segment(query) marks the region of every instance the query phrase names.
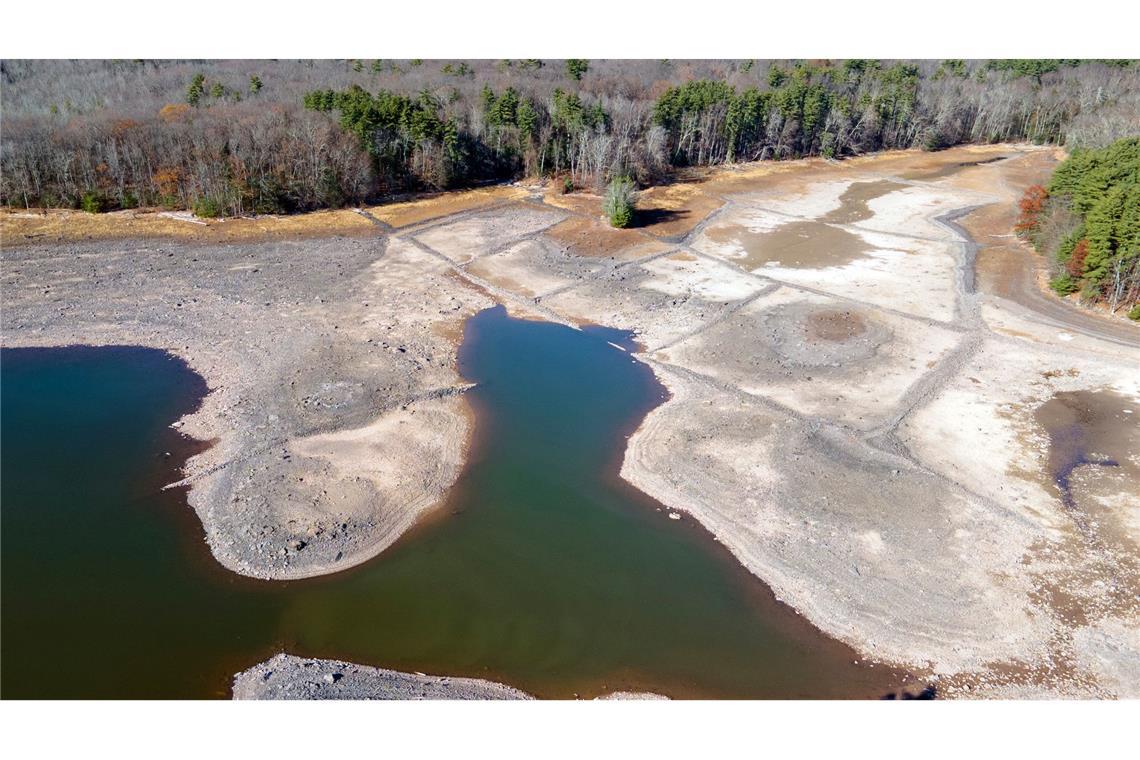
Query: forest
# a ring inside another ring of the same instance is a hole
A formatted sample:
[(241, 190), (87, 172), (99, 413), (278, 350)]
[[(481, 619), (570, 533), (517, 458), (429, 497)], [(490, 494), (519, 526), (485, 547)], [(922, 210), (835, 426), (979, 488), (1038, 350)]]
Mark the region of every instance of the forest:
[(1021, 216), (1017, 225), (1018, 232), (1049, 258), (1052, 268), (1051, 287), (1060, 295), (1079, 293), (1082, 300), (1103, 303), (1113, 312), (1124, 307), (1132, 319), (1140, 320), (1140, 158), (1140, 136), (1120, 140), (1101, 149), (1076, 149), (1055, 171), (1047, 187), (1038, 185), (1030, 187), (1021, 201)]
[[(820, 155), (837, 158), (883, 149), (917, 147), (934, 150), (965, 142), (1031, 141), (1093, 151), (1140, 132), (1140, 66), (1129, 60), (718, 61), (502, 60), (460, 61), (355, 59), (331, 61), (3, 61), (0, 65), (4, 96), (3, 135), (0, 141), (0, 204), (16, 207), (67, 207), (95, 212), (144, 206), (191, 210), (201, 216), (285, 213), (378, 201), (411, 192), (439, 190), (523, 177), (558, 177), (569, 186), (601, 187), (614, 177), (628, 177), (641, 187), (663, 181), (678, 167)], [(1100, 286), (1099, 274), (1082, 276), (1083, 283)]]

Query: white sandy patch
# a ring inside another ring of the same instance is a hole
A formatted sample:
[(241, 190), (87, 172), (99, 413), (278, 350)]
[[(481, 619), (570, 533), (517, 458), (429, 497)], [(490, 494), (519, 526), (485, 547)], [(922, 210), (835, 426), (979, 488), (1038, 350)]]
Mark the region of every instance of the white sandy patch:
[[(574, 281), (542, 267), (543, 244), (540, 240), (529, 239), (515, 244), (504, 251), (478, 260), (471, 264), (467, 270), (488, 280), (498, 286), (525, 297), (534, 297)], [(591, 262), (590, 270), (595, 271), (601, 267), (600, 263)]]
[(415, 237), (455, 263), (462, 264), (522, 237), (548, 228), (565, 218), (564, 213), (534, 209), (512, 209), (510, 213), (500, 210), (486, 212), (416, 233)]
[(586, 321), (635, 332), (643, 346), (656, 347), (675, 341), (717, 317), (732, 302), (748, 296), (767, 286), (765, 282), (722, 264), (682, 253), (631, 265), (610, 276), (587, 282), (543, 300), (543, 305), (566, 318)]
[(1004, 341), (990, 341), (933, 402), (913, 413), (899, 428), (899, 436), (918, 458), (937, 471), (957, 481), (972, 484), (973, 490), (983, 493), (1015, 513), (1034, 517), (1045, 526), (1068, 524), (1056, 495), (1045, 484), (1044, 472), (1049, 444), (1047, 433), (1033, 420), (1031, 411), (1058, 392), (1103, 388), (1107, 387), (1140, 400), (1140, 374), (1135, 371), (1136, 364), (1114, 364), (1071, 355), (1064, 357)]
[(1046, 349), (1050, 348), (1067, 352), (1075, 349), (1102, 355), (1110, 361), (1119, 358), (1125, 351), (1119, 344), (1099, 339), (1084, 333), (1076, 333), (1058, 330), (1056, 326), (1027, 318), (1025, 309), (1016, 303), (993, 296), (987, 296), (981, 306), (981, 316), (990, 329), (1000, 334), (1032, 343)]
[[(821, 368), (817, 371), (804, 370), (811, 380), (794, 375), (776, 379), (769, 363), (755, 371), (739, 359), (748, 355), (748, 347), (727, 340), (720, 332), (721, 327), (739, 330), (741, 325), (756, 323), (763, 312), (788, 304), (815, 304), (841, 311), (850, 307), (842, 301), (789, 288), (783, 288), (750, 303), (725, 322), (669, 348), (667, 352), (672, 363), (730, 384), (750, 393), (773, 399), (804, 414), (823, 416), (862, 428), (869, 428), (889, 418), (907, 390), (960, 341), (961, 334), (884, 312), (855, 308), (870, 329), (886, 329), (890, 336), (866, 359), (845, 363), (841, 372)], [(723, 350), (710, 353), (709, 346), (723, 346)], [(746, 336), (750, 331), (745, 329), (739, 333)]]
[(378, 537), (372, 553), (378, 553), (412, 525), (418, 517), (438, 504), (459, 475), (464, 461), (464, 451), (469, 435), (470, 423), (461, 399), (455, 396), (420, 401), (410, 406), (386, 412), (364, 427), (310, 436), (292, 441), (288, 447), (295, 455), (326, 460), (341, 479), (365, 479), (374, 487), (379, 501), (384, 505), (380, 512), (390, 528)]
[(1101, 685), (1107, 687), (1117, 699), (1140, 699), (1140, 627), (1135, 619), (1107, 618), (1094, 625), (1080, 628), (1073, 633), (1073, 645), (1079, 665), (1096, 674)]
[(730, 239), (722, 242), (713, 239), (710, 234), (715, 235), (726, 228), (741, 227), (752, 233), (760, 235), (771, 232), (795, 220), (791, 218), (771, 213), (761, 209), (741, 204), (736, 204), (718, 215), (716, 221), (700, 231), (690, 244), (693, 249), (709, 255), (732, 261), (738, 261), (747, 257), (748, 253), (738, 241)]
[(810, 184), (806, 190), (799, 194), (767, 195), (741, 195), (733, 199), (742, 202), (752, 204), (784, 214), (812, 219), (825, 215), (841, 207), (840, 197), (858, 178), (847, 179), (821, 182)]
[[(650, 413), (630, 441), (621, 470), (623, 478), (672, 507), (692, 514), (749, 569), (768, 583), (777, 595), (831, 635), (844, 639), (869, 657), (930, 667), (936, 672), (948, 674), (982, 667), (985, 661), (1039, 653), (1049, 633), (1044, 621), (1029, 614), (1025, 605), (1026, 583), (1012, 574), (1030, 539), (1024, 529), (928, 476), (906, 469), (893, 476), (883, 458), (866, 448), (848, 448), (853, 440), (826, 428), (813, 432), (754, 401), (713, 389), (668, 371), (659, 374), (673, 397)], [(808, 443), (813, 435), (821, 435), (844, 452), (830, 456)]]
[(745, 298), (761, 289), (764, 285), (752, 277), (743, 274), (727, 266), (704, 259), (683, 255), (673, 255), (652, 260), (640, 266), (652, 275), (642, 286), (670, 295), (688, 298), (694, 296), (713, 302), (729, 302)]
[(755, 269), (756, 273), (783, 282), (801, 285), (866, 303), (948, 323), (954, 318), (956, 298), (955, 277), (956, 261), (950, 244), (858, 231), (857, 235), (873, 248), (864, 256), (842, 266), (810, 269), (780, 266), (766, 266)]
[(946, 240), (958, 240), (954, 231), (938, 223), (932, 218), (966, 206), (995, 201), (995, 197), (947, 187), (910, 186), (869, 200), (866, 205), (872, 212), (872, 216), (853, 225), (862, 229)]

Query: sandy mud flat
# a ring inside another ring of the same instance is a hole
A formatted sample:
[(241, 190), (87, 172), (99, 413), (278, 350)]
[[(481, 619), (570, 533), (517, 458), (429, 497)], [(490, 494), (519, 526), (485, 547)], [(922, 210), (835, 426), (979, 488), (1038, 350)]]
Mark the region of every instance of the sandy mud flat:
[[(810, 622), (867, 657), (929, 677), (946, 696), (1136, 696), (1140, 644), (1138, 541), (1140, 534), (1139, 329), (1090, 316), (1027, 288), (1039, 263), (1008, 237), (1015, 199), (1026, 185), (1044, 178), (1056, 159), (1051, 150), (998, 144), (932, 153), (899, 152), (834, 163), (816, 160), (728, 168), (693, 183), (647, 192), (642, 227), (613, 232), (599, 218), (597, 197), (516, 187), (345, 213), (352, 228), (295, 239), (147, 235), (131, 227), (126, 238), (74, 239), (54, 217), (48, 238), (27, 219), (3, 221), (4, 346), (137, 343), (171, 350), (205, 377), (212, 392), (180, 428), (215, 445), (187, 463), (185, 482), (213, 553), (223, 565), (244, 575), (282, 579), (331, 573), (374, 557), (444, 498), (463, 466), (472, 424), (454, 358), (465, 318), (497, 302), (522, 315), (571, 324), (590, 322), (635, 331), (645, 360), (672, 393), (630, 439), (621, 475), (672, 510), (689, 513)], [(404, 674), (282, 655), (238, 675), (234, 691), (239, 697), (463, 697), (526, 696), (500, 684)]]

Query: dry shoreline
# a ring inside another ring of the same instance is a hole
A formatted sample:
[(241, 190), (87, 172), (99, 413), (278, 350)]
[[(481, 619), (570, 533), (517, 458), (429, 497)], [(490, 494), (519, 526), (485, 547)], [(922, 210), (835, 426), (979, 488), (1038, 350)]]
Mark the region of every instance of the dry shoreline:
[(532, 700), (531, 695), (507, 685), (481, 679), (426, 675), (419, 673), (406, 673), (333, 660), (303, 658), (281, 653), (234, 676), (233, 695), (234, 700), (355, 699), (386, 700)]
[[(1125, 373), (1140, 341), (1104, 320), (1005, 296), (1002, 272), (1021, 271), (996, 238), (1014, 191), (1047, 152), (1025, 146), (982, 146), (933, 153), (897, 152), (832, 164), (818, 159), (726, 169), (700, 181), (647, 191), (646, 206), (693, 211), (645, 228), (613, 232), (597, 219), (596, 198), (515, 187), (353, 214), (349, 236), (249, 237), (68, 241), (4, 244), (5, 346), (131, 343), (170, 349), (206, 378), (212, 391), (182, 431), (217, 444), (188, 463), (186, 483), (215, 558), (234, 571), (261, 578), (298, 578), (338, 571), (374, 557), (443, 499), (462, 468), (473, 427), (454, 360), (463, 319), (498, 301), (517, 314), (572, 324), (592, 322), (635, 331), (645, 360), (672, 394), (630, 439), (621, 475), (668, 507), (693, 513), (752, 572), (818, 627), (871, 658), (936, 675), (949, 695), (1122, 696), (1135, 692), (1117, 666), (1138, 651), (1135, 609), (1096, 592), (1103, 568), (1081, 566), (1071, 522), (1038, 475), (1044, 445), (1011, 409), (1030, 410), (1056, 392), (1106, 386), (1140, 399)], [(807, 263), (782, 261), (767, 247), (793, 223), (807, 230), (837, 230), (860, 243), (859, 255)], [(1041, 583), (1059, 568), (1080, 572), (1088, 609), (1074, 622), (1043, 600)], [(1125, 522), (1103, 516), (1105, 562), (1136, 552)], [(1139, 491), (1127, 478), (1110, 487), (1087, 485), (1076, 502), (1087, 511)], [(972, 208), (958, 223), (977, 241), (978, 287), (971, 287), (972, 244), (944, 222)], [(882, 195), (848, 199), (852, 184), (885, 181)], [(966, 165), (929, 181), (917, 177), (957, 163)]]
[[(298, 657), (282, 653), (235, 675), (233, 686), (233, 698), (237, 700), (351, 699), (366, 700), (534, 700), (532, 695), (502, 683), (481, 679), (408, 673), (371, 667), (335, 660)], [(661, 695), (644, 692), (619, 692), (599, 696), (597, 700), (662, 700), (668, 698)]]

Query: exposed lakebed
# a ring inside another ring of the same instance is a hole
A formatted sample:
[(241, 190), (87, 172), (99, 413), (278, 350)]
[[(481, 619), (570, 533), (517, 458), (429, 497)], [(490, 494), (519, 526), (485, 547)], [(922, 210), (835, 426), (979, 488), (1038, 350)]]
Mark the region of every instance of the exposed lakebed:
[(823, 635), (784, 605), (690, 519), (671, 520), (663, 507), (618, 478), (626, 437), (665, 395), (649, 369), (615, 346), (633, 347), (627, 333), (513, 319), (496, 307), (469, 320), (460, 357), (461, 373), (477, 385), (468, 395), (478, 420), (470, 460), (446, 505), (375, 560), (334, 576), (294, 582), (260, 582), (229, 573), (213, 562), (181, 491), (159, 491), (194, 447), (168, 426), (193, 408), (206, 389), (198, 376), (163, 352), (137, 348), (6, 349), (3, 353), (3, 692), (6, 697), (225, 697), (232, 674), (282, 650), (408, 670), (492, 678), (546, 697), (591, 696), (618, 689), (655, 691), (675, 696), (770, 697), (875, 697), (900, 686), (900, 673), (856, 664), (853, 650)]
[(806, 269), (843, 266), (866, 256), (872, 247), (857, 234), (839, 225), (850, 225), (870, 219), (874, 214), (868, 202), (906, 187), (900, 183), (884, 180), (854, 182), (841, 194), (836, 208), (815, 220), (783, 220), (774, 229), (755, 231), (742, 224), (733, 223), (710, 227), (707, 234), (714, 243), (735, 245), (746, 253), (740, 265), (747, 269), (754, 270), (769, 265)]

